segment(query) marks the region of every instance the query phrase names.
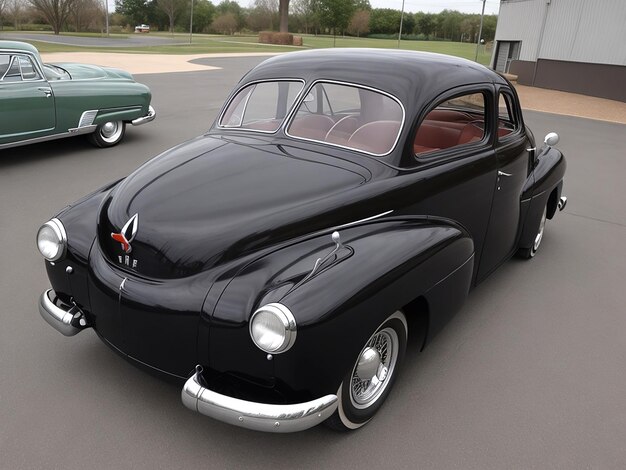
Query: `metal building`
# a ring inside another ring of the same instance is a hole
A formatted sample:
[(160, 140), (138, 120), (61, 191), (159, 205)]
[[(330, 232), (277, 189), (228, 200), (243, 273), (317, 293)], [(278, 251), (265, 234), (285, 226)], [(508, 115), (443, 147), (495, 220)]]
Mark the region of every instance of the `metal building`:
[(602, 97), (626, 102), (626, 0), (501, 0), (495, 39), (495, 45), (491, 65), (495, 70), (518, 75), (518, 83)]

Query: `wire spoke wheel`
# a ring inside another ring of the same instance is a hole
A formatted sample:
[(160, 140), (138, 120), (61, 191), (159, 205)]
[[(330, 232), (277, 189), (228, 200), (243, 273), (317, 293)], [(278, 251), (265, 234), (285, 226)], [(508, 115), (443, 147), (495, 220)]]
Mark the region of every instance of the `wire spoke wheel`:
[(336, 430), (343, 431), (358, 429), (370, 421), (384, 403), (391, 390), (396, 377), (398, 369), (403, 360), (406, 349), (408, 331), (407, 322), (404, 314), (400, 311), (396, 311), (386, 319), (372, 335), (367, 340), (356, 357), (355, 361), (346, 374), (337, 392), (338, 402), (338, 407), (334, 414), (326, 421), (327, 425)]
[(351, 392), (350, 397), (353, 405), (357, 408), (362, 409), (372, 405), (383, 393), (388, 383), (387, 377), (393, 374), (398, 355), (399, 341), (398, 336), (392, 328), (385, 328), (374, 335), (368, 342), (366, 346), (362, 351), (352, 373), (351, 382)]

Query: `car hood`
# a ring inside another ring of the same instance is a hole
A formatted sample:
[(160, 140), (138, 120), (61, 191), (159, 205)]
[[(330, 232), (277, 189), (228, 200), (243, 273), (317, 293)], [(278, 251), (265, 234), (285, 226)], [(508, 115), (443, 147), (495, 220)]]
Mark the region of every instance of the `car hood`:
[[(364, 183), (367, 177), (363, 169), (355, 164), (327, 156), (295, 149), (288, 151), (279, 146), (250, 141), (229, 141), (219, 137), (203, 136), (168, 151), (145, 164), (120, 183), (105, 200), (100, 210), (98, 235), (100, 247), (109, 260), (125, 269), (154, 278), (173, 278), (189, 276), (276, 242), (333, 225), (334, 221), (347, 218), (337, 201), (338, 196)], [(120, 242), (113, 240), (111, 233), (120, 233), (136, 213), (137, 223), (128, 225), (125, 235), (131, 246), (130, 253), (125, 253)], [(133, 225), (137, 230), (133, 239)]]
[(118, 69), (107, 67), (102, 67), (94, 65), (75, 63), (55, 63), (51, 64), (66, 70), (70, 75), (73, 80), (86, 80), (109, 79), (120, 79), (133, 80), (132, 75), (128, 72)]

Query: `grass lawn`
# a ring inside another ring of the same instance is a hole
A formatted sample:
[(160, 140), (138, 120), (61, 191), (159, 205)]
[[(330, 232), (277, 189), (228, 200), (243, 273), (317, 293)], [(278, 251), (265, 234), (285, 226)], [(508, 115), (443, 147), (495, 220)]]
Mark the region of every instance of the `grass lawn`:
[[(342, 37), (303, 35), (303, 47), (278, 46), (258, 44), (256, 36), (229, 36), (194, 34), (193, 43), (189, 45), (189, 34), (149, 33), (153, 36), (176, 39), (177, 44), (140, 47), (122, 47), (124, 40), (133, 36), (125, 34), (113, 34), (109, 36), (120, 41), (120, 47), (93, 47), (71, 46), (49, 43), (45, 41), (42, 33), (42, 41), (31, 41), (42, 52), (113, 52), (136, 53), (180, 54), (232, 53), (243, 52), (284, 52), (304, 49), (317, 48), (344, 47), (360, 47), (398, 49), (398, 40)], [(404, 40), (400, 42), (400, 49), (442, 53), (474, 60), (476, 44), (441, 41), (412, 41)], [(486, 50), (485, 46), (480, 46), (478, 58), (478, 62), (486, 65), (490, 62), (491, 50)], [(73, 33), (64, 35), (94, 37), (99, 37), (99, 34), (83, 34)]]

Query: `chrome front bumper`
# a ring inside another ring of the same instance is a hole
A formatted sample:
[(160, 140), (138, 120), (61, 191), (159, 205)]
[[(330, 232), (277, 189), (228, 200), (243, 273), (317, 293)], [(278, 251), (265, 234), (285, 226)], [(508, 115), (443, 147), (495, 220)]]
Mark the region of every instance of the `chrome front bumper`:
[(284, 433), (301, 431), (313, 427), (325, 420), (334, 412), (338, 405), (337, 396), (332, 394), (304, 403), (284, 405), (278, 405), (252, 402), (234, 398), (214, 392), (202, 386), (200, 376), (203, 369), (197, 365), (195, 374), (186, 381), (181, 394), (183, 404), (189, 409), (218, 420), (241, 427), (259, 431)]
[(59, 307), (54, 302), (56, 295), (52, 289), (48, 289), (41, 294), (39, 301), (39, 312), (43, 319), (58, 331), (67, 336), (72, 336), (85, 329), (91, 327), (84, 313), (77, 305)]
[(154, 108), (150, 105), (149, 106), (148, 114), (146, 116), (138, 118), (132, 121), (131, 120), (132, 125), (136, 126), (144, 124), (150, 122), (154, 120), (156, 116), (156, 112)]

